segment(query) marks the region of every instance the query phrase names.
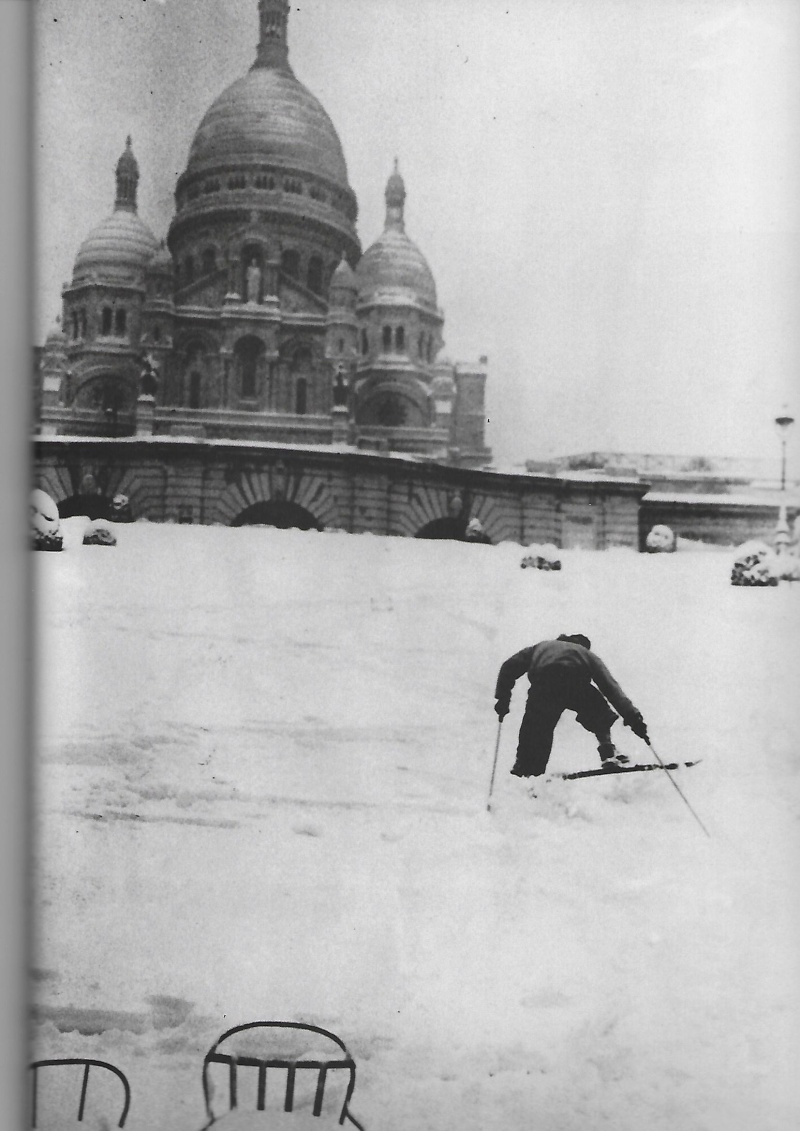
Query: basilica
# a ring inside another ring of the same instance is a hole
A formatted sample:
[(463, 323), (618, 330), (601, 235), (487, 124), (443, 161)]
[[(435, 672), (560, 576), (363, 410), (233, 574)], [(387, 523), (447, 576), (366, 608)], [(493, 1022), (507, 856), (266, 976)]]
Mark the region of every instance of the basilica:
[(79, 245), (70, 283), (63, 288), (61, 319), (39, 352), (36, 433), (42, 437), (162, 437), (328, 447), (410, 455), (455, 467), (482, 468), (492, 459), (484, 440), (486, 359), (467, 365), (442, 360), (444, 318), (430, 266), (405, 229), (406, 187), (396, 161), (386, 183), (384, 232), (363, 252), (356, 227), (358, 208), (337, 131), (320, 102), (295, 76), (288, 57), (289, 0), (258, 0), (259, 40), (254, 64), (213, 101), (194, 134), (185, 168), (175, 186), (175, 211), (165, 239), (159, 239), (137, 213), (139, 170), (130, 136), (117, 163), (113, 211)]

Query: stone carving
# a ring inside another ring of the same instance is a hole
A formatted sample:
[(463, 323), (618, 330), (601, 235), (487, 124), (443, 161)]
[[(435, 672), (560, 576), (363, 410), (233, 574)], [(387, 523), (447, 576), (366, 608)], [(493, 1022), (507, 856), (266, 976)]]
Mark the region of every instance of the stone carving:
[(143, 355), (140, 373), (140, 395), (145, 396), (155, 396), (158, 386), (158, 371), (152, 359), (149, 355)]
[(261, 275), (261, 271), (254, 257), (248, 266), (246, 276), (246, 301), (249, 303), (258, 304), (260, 300)]

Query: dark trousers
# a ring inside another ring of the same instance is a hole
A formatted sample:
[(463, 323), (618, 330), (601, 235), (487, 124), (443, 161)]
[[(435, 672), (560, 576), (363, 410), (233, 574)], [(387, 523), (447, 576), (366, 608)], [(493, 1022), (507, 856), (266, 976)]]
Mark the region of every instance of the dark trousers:
[(531, 685), (519, 734), (515, 770), (525, 775), (538, 776), (544, 773), (550, 756), (555, 728), (564, 710), (576, 711), (577, 721), (588, 731), (598, 735), (607, 731), (618, 717), (599, 690), (589, 681), (566, 679), (559, 675), (541, 678)]

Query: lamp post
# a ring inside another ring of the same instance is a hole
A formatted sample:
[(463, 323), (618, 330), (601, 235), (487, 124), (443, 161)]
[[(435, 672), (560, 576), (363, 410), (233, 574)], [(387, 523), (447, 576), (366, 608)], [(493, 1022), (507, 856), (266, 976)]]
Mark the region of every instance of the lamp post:
[(781, 443), (781, 492), (785, 491), (786, 481), (786, 449), (788, 432), (794, 423), (794, 418), (789, 414), (785, 406), (783, 411), (775, 420), (775, 424), (779, 432)]

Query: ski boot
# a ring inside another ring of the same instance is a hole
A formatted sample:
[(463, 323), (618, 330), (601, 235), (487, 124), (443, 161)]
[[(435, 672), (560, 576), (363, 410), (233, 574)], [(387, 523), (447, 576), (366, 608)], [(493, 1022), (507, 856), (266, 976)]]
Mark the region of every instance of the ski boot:
[(618, 750), (613, 743), (614, 742), (601, 742), (598, 747), (598, 751), (601, 759), (601, 764), (603, 768), (612, 768), (616, 766), (623, 766), (629, 764), (630, 759)]

